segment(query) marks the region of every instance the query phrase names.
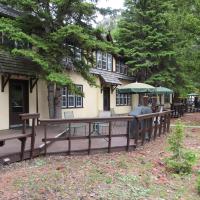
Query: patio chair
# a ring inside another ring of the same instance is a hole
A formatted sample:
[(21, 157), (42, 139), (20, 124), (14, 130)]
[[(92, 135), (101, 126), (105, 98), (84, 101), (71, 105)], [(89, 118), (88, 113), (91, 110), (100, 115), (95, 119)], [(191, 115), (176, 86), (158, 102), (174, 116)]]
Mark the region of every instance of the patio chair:
[[(71, 127), (71, 134), (73, 131), (73, 137), (76, 133), (76, 130), (82, 128), (84, 128), (85, 136), (86, 134), (86, 124), (82, 123), (71, 123), (70, 129)], [(67, 119), (73, 119), (74, 118), (74, 114), (73, 111), (68, 111), (64, 112), (64, 118)], [(66, 127), (66, 132), (69, 132), (69, 124), (67, 128)]]
[[(99, 135), (100, 135), (100, 130), (105, 127), (109, 127), (109, 123), (107, 122), (94, 122), (93, 125), (93, 133), (95, 133)], [(106, 118), (111, 117), (111, 112), (109, 111), (100, 111), (99, 113), (99, 117), (102, 118)]]

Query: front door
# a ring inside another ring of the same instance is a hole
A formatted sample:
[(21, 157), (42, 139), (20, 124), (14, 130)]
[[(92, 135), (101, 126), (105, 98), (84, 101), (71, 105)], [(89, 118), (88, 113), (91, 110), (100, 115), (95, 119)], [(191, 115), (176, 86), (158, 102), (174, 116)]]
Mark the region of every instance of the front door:
[(103, 90), (103, 105), (104, 111), (110, 111), (110, 88), (108, 87), (104, 87)]
[(28, 88), (28, 81), (24, 80), (10, 80), (9, 85), (9, 98), (10, 122), (10, 127), (16, 127), (21, 125), (21, 121), (19, 117), (19, 114), (26, 113), (28, 113), (29, 107), (29, 101), (28, 96), (29, 92)]

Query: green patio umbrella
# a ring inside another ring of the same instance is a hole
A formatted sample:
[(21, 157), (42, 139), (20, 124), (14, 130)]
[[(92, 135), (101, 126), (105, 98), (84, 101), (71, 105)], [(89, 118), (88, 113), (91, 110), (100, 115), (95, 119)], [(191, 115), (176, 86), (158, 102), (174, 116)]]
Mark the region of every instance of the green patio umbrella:
[(169, 89), (170, 88), (163, 87), (159, 86), (161, 87), (156, 87), (156, 89), (155, 93), (158, 94), (173, 94), (173, 90)]
[(136, 82), (132, 83), (131, 83), (124, 86), (119, 87), (118, 90), (119, 93), (129, 93), (133, 94), (148, 93), (154, 93), (155, 91), (155, 87), (152, 86), (148, 84)]
[(199, 96), (199, 94), (195, 93), (189, 93), (191, 94), (187, 94), (187, 96)]

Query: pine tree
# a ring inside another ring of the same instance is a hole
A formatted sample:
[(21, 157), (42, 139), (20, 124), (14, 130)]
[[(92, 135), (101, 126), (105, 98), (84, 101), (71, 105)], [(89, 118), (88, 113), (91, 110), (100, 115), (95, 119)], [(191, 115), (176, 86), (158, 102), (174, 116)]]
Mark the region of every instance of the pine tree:
[[(49, 110), (50, 118), (61, 118), (61, 86), (66, 85), (72, 92), (78, 92), (70, 77), (63, 66), (63, 59), (69, 58), (78, 71), (91, 85), (95, 85), (94, 77), (88, 72), (93, 62), (93, 52), (97, 49), (104, 51), (110, 52), (114, 50), (111, 45), (103, 41), (98, 40), (99, 31), (92, 28), (92, 21), (95, 17), (97, 8), (94, 2), (97, 1), (73, 0), (0, 0), (0, 3), (5, 4), (19, 10), (20, 16), (14, 19), (0, 18), (0, 31), (5, 33), (10, 40), (23, 44), (28, 44), (33, 48), (26, 48), (27, 45), (23, 45), (19, 48), (10, 48), (11, 53), (29, 58), (34, 62), (41, 66), (43, 72), (40, 76), (48, 82), (48, 90)], [(74, 58), (74, 49), (77, 47), (82, 49), (82, 59), (78, 60)], [(54, 94), (54, 89), (56, 86), (56, 91)]]
[(173, 35), (168, 26), (168, 19), (166, 15), (170, 5), (168, 1), (158, 0), (125, 0), (125, 9), (119, 22), (116, 37), (118, 44), (123, 50), (125, 54), (127, 61), (126, 63), (130, 66), (131, 70), (136, 74), (138, 81), (145, 81), (149, 79), (152, 75), (159, 74), (159, 79), (154, 79), (154, 84), (158, 85), (167, 80), (164, 77), (160, 76), (162, 71), (166, 71), (166, 70), (170, 63), (175, 63), (174, 56), (175, 53), (172, 48), (173, 39)]

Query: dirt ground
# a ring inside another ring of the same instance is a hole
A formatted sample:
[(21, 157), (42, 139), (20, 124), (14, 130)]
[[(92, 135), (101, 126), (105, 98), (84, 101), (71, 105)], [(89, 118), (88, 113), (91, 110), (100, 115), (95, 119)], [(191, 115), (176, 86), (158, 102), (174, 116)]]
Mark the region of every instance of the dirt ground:
[[(137, 200), (199, 200), (200, 198), (197, 192), (196, 185), (196, 178), (200, 171), (200, 161), (197, 162), (193, 169), (193, 174), (181, 176), (167, 172), (164, 164), (164, 160), (169, 154), (167, 150), (167, 140), (166, 136), (162, 136), (155, 141), (149, 143), (133, 152), (126, 152), (106, 154), (101, 154), (89, 156), (77, 156), (73, 157), (65, 156), (53, 156), (44, 158), (42, 157), (29, 161), (12, 164), (8, 166), (0, 168), (0, 199), (3, 200), (61, 200), (80, 200), (101, 199), (128, 200), (130, 199)], [(200, 127), (200, 113), (185, 114), (180, 120), (186, 125), (185, 132), (185, 146), (194, 151), (199, 157), (200, 153)], [(177, 119), (173, 119), (171, 124), (175, 124)]]

